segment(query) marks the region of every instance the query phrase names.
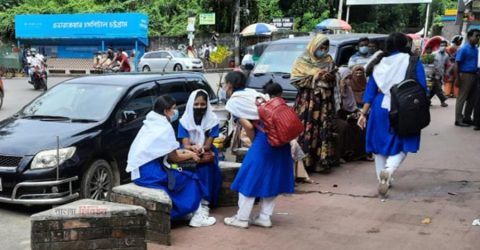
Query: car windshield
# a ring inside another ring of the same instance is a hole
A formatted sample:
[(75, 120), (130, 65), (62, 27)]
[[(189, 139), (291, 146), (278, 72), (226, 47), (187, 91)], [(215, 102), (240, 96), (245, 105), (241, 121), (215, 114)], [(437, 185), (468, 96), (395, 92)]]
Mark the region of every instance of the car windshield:
[[(288, 44), (272, 44), (269, 46), (267, 48), (260, 58), (254, 70), (254, 74), (271, 73), (279, 72), (282, 73), (291, 73), (293, 65), (297, 58), (302, 55), (302, 53), (306, 51), (307, 43), (290, 43)], [(336, 47), (331, 45), (330, 45), (329, 54), (335, 59)]]
[(270, 44), (264, 52), (260, 58), (254, 70), (254, 73), (262, 73), (275, 72), (290, 73), (294, 62), (306, 49), (307, 43), (290, 43), (288, 44)]
[(124, 91), (124, 87), (119, 86), (92, 84), (59, 84), (29, 104), (22, 110), (21, 115), (28, 117), (61, 117), (74, 120), (75, 119), (98, 121), (105, 119), (118, 101)]
[(178, 51), (171, 51), (172, 55), (176, 58), (187, 58), (187, 55), (182, 52)]

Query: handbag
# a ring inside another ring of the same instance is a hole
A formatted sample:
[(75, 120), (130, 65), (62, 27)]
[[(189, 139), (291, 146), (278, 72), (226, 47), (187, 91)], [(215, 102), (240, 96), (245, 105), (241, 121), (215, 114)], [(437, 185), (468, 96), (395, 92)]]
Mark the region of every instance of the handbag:
[(213, 151), (209, 150), (205, 150), (200, 156), (199, 164), (205, 164), (214, 162), (215, 158), (215, 155)]

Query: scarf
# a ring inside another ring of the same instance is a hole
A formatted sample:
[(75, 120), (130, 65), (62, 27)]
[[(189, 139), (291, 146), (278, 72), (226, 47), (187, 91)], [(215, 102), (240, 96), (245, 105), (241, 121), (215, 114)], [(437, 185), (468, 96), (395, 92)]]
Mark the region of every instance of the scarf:
[(381, 107), (390, 111), (391, 100), (390, 89), (395, 85), (405, 80), (407, 69), (408, 68), (410, 55), (406, 53), (397, 53), (383, 58), (380, 62), (374, 69), (373, 76), (378, 87), (384, 95), (382, 102)]
[(339, 84), (339, 88), (341, 96), (342, 109), (349, 112), (354, 112), (357, 108), (355, 97), (351, 87), (350, 84), (347, 84), (346, 78), (352, 76), (352, 71), (347, 67), (342, 67), (340, 68), (339, 69), (339, 79), (340, 77)]
[(312, 87), (315, 84), (313, 80), (316, 75), (322, 70), (332, 70), (334, 66), (333, 58), (329, 55), (327, 55), (322, 58), (317, 58), (315, 55), (315, 51), (324, 43), (328, 41), (328, 39), (325, 35), (321, 34), (317, 34), (309, 43), (307, 46), (307, 50), (295, 61), (291, 75), (292, 77), (292, 81), (294, 82), (303, 80), (309, 77), (312, 77)]
[[(151, 110), (147, 115), (143, 125), (133, 142), (129, 150), (127, 163), (126, 172), (131, 172), (131, 179), (134, 180), (140, 177), (140, 173), (139, 168), (143, 165), (151, 161), (159, 158), (165, 156), (179, 147), (179, 144), (176, 139), (174, 130), (170, 123), (165, 116), (159, 114)], [(164, 159), (164, 165), (166, 162)]]
[[(367, 81), (367, 79), (365, 75), (365, 71), (363, 67), (359, 65), (352, 67), (352, 81), (351, 88), (355, 96), (355, 101), (358, 103), (363, 103), (363, 99), (362, 101), (364, 90), (365, 92)], [(362, 72), (361, 76), (356, 74), (359, 74), (360, 69)]]
[[(211, 129), (220, 123), (210, 104), (210, 100), (207, 92), (203, 89), (199, 89), (192, 92), (189, 97), (186, 107), (184, 115), (180, 118), (180, 123), (189, 133), (189, 137), (192, 145), (199, 145), (203, 146), (206, 139), (205, 132)], [(207, 96), (207, 109), (201, 121), (200, 125), (195, 124), (194, 111), (194, 103), (197, 96), (198, 92), (204, 92)]]
[(226, 104), (226, 110), (236, 117), (251, 120), (259, 120), (258, 107), (257, 109), (256, 100), (258, 97), (262, 97), (268, 100), (268, 97), (252, 89), (246, 89), (234, 92)]

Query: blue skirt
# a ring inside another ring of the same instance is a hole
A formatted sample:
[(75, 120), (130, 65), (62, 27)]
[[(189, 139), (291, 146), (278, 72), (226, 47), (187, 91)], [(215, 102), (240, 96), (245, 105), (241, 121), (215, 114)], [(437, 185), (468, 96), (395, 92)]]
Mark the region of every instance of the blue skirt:
[(291, 149), (289, 144), (279, 147), (273, 147), (268, 143), (266, 134), (257, 129), (255, 138), (249, 150), (246, 155), (231, 187), (232, 190), (239, 192), (248, 197), (259, 197), (263, 198), (276, 196), (283, 193), (294, 193), (293, 160), (291, 156)]
[(198, 164), (196, 173), (202, 185), (205, 189), (206, 195), (205, 199), (209, 201), (210, 205), (214, 206), (218, 204), (218, 201), (222, 183), (222, 178), (221, 171), (218, 164), (219, 163), (218, 156), (218, 152), (216, 148), (212, 146), (212, 150), (215, 155), (215, 161), (211, 163), (207, 164)]
[(168, 189), (168, 179), (166, 171), (163, 167), (163, 163), (158, 160), (154, 160), (140, 167), (140, 178), (134, 180), (135, 185), (151, 188), (161, 189), (167, 192), (172, 202), (171, 219), (179, 219), (183, 218), (190, 213), (194, 212), (198, 209), (201, 199), (206, 197), (205, 189), (201, 184), (196, 174), (186, 171), (181, 172), (174, 170), (168, 170), (173, 172), (175, 179), (175, 185), (172, 191)]
[(419, 150), (420, 142), (420, 134), (409, 136), (398, 136), (390, 125), (389, 116), (389, 111), (381, 107), (381, 104), (384, 97), (383, 93), (378, 93), (375, 97), (371, 105), (371, 111), (368, 117), (366, 132), (366, 151), (370, 153), (378, 154), (386, 156), (390, 156), (395, 155), (401, 152), (408, 153), (415, 153)]

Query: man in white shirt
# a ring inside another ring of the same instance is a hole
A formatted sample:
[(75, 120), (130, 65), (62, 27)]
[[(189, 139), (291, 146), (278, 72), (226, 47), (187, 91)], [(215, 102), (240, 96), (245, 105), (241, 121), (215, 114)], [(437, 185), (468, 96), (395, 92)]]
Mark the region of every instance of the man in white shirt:
[(249, 70), (253, 69), (254, 65), (253, 56), (253, 52), (251, 48), (250, 48), (248, 49), (247, 50), (247, 54), (245, 54), (242, 60), (241, 64), (245, 69)]
[(31, 56), (27, 58), (27, 61), (29, 65), (29, 73), (28, 71), (31, 80), (33, 83), (33, 74), (34, 70), (33, 69), (38, 66), (39, 67), (41, 68), (44, 64), (44, 56), (38, 53), (37, 52), (35, 48), (33, 48), (29, 51), (31, 51)]

